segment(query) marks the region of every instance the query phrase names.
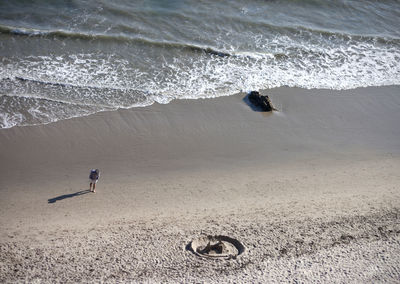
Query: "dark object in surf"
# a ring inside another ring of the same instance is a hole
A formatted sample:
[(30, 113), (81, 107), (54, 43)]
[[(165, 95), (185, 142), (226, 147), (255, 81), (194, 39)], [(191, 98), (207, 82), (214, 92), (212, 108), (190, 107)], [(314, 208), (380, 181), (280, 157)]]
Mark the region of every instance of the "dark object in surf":
[(260, 95), (260, 93), (256, 91), (252, 91), (248, 94), (248, 98), (251, 103), (255, 106), (259, 108), (263, 111), (268, 112), (272, 112), (270, 111), (276, 110), (272, 105), (272, 104), (268, 96), (264, 96)]

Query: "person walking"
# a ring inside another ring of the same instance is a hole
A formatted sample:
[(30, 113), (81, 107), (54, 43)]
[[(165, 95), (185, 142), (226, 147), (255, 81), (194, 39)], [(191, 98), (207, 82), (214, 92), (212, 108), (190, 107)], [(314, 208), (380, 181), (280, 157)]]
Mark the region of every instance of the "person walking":
[(89, 178), (90, 182), (90, 191), (95, 193), (96, 192), (95, 190), (96, 184), (100, 176), (100, 174), (99, 169), (92, 169), (90, 172)]

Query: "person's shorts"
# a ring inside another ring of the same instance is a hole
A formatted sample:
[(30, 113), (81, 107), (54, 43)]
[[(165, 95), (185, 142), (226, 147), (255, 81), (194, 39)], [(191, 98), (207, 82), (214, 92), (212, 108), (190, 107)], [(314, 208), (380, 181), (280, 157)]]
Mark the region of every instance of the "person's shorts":
[(96, 184), (98, 180), (96, 179), (89, 179), (90, 184), (91, 183)]

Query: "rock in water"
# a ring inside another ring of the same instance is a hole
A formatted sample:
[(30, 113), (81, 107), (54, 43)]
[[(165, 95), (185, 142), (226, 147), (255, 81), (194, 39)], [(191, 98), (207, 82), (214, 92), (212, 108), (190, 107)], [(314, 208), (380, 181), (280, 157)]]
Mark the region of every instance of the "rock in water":
[(260, 93), (256, 91), (252, 91), (248, 94), (248, 98), (250, 102), (254, 105), (258, 107), (263, 111), (268, 112), (272, 112), (270, 111), (276, 110), (272, 105), (270, 100), (268, 96), (264, 96), (260, 95)]

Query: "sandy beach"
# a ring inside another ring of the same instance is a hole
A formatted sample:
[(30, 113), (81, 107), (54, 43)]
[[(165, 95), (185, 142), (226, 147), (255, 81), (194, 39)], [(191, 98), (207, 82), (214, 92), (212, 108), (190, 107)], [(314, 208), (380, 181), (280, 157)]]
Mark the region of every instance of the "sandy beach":
[[(270, 114), (255, 111), (246, 100), (243, 93), (228, 97), (192, 100), (175, 100), (168, 104), (98, 113), (90, 116), (70, 119), (49, 124), (0, 130), (0, 282), (57, 282), (222, 283), (304, 282), (309, 283), (399, 283), (400, 274), (400, 86), (386, 86), (340, 91), (283, 87), (260, 92), (269, 95), (278, 111)], [(230, 259), (208, 259), (197, 256), (187, 248), (193, 240), (203, 235), (225, 235), (240, 241), (246, 249), (241, 255)], [(100, 168), (101, 176), (95, 194), (89, 192), (88, 174), (91, 168)]]

